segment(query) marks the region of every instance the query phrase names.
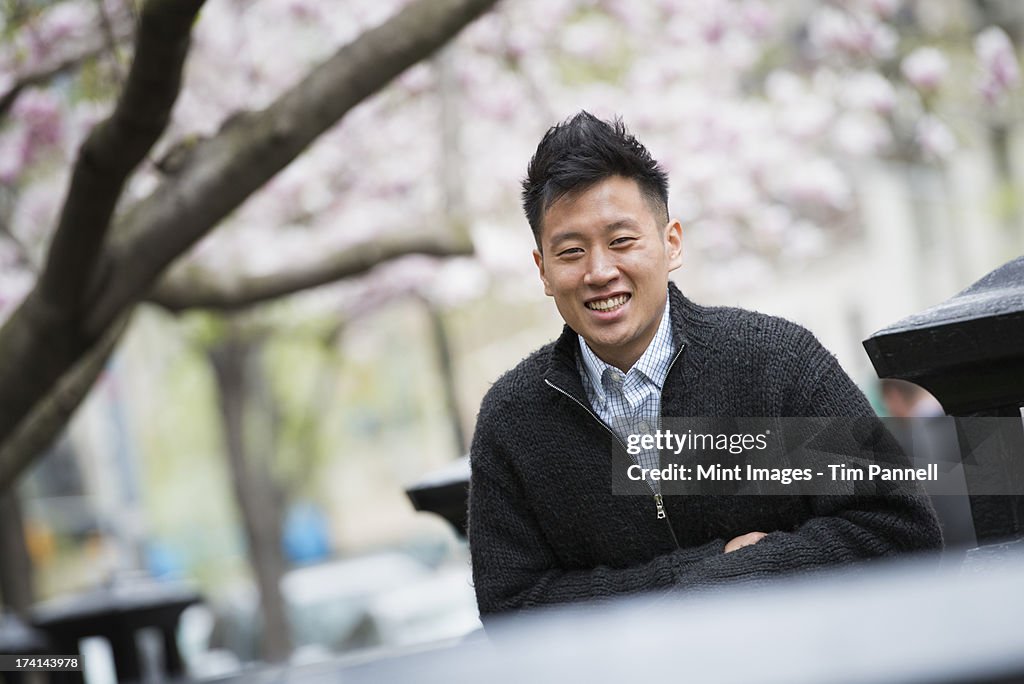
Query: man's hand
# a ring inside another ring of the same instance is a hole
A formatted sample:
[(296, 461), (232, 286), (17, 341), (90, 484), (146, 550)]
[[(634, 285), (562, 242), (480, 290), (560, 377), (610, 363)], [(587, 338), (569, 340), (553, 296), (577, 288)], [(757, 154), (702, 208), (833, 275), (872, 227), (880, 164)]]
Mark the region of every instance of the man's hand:
[(725, 545), (724, 553), (728, 553), (747, 546), (753, 545), (766, 536), (766, 532), (754, 531), (734, 538)]

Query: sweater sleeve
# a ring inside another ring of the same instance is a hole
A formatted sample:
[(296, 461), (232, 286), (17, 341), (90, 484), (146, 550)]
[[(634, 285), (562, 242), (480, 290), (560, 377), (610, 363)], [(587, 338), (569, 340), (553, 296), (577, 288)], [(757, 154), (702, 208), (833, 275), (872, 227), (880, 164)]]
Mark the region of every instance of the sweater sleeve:
[[(680, 569), (676, 584), (681, 590), (708, 587), (728, 582), (758, 580), (782, 574), (805, 571), (909, 552), (941, 549), (941, 533), (934, 511), (926, 494), (913, 482), (879, 483), (888, 488), (878, 494), (864, 495), (823, 495), (808, 497), (812, 516), (792, 531), (758, 530), (769, 534), (757, 543), (730, 553), (704, 559)], [(804, 349), (794, 356), (807, 366), (790, 392), (792, 402), (782, 411), (790, 417), (851, 417), (877, 421), (877, 417), (863, 394), (828, 351), (806, 330), (801, 329), (795, 345)], [(888, 459), (909, 466), (906, 456), (891, 435), (884, 433), (878, 443)], [(874, 428), (884, 429), (879, 422)]]
[(671, 588), (677, 585), (682, 569), (705, 558), (721, 555), (725, 545), (722, 540), (714, 540), (699, 547), (681, 549), (629, 568), (596, 567), (584, 570), (566, 570), (561, 568), (556, 555), (531, 511), (524, 493), (491, 426), (485, 403), (479, 418), (471, 450), (472, 471), (470, 480), (468, 530), (470, 540), (474, 586), (481, 616), (543, 605), (610, 598), (617, 595)]
[[(907, 552), (935, 550), (942, 547), (941, 531), (930, 500), (917, 482), (876, 482), (881, 487), (876, 495), (820, 495), (809, 498), (812, 516), (794, 531), (760, 530), (770, 534), (755, 545), (734, 554), (736, 562), (745, 564), (751, 572), (797, 570)], [(887, 432), (861, 391), (829, 352), (807, 331), (801, 328), (795, 346), (800, 347), (807, 372), (800, 373), (790, 392), (791, 400), (784, 410), (786, 416), (815, 418), (834, 417), (865, 419), (881, 436), (876, 442), (876, 454), (884, 454), (885, 460), (907, 467), (911, 464), (896, 440)], [(845, 448), (853, 451), (858, 446), (850, 442)], [(835, 447), (838, 452), (844, 450), (841, 440)]]
[(769, 533), (756, 544), (682, 568), (675, 585), (682, 589), (714, 586), (728, 582), (766, 579), (773, 576), (847, 564), (912, 551), (923, 551), (941, 548), (941, 533), (926, 497), (893, 491), (881, 496), (829, 496), (813, 497), (814, 515), (793, 531), (760, 530)]

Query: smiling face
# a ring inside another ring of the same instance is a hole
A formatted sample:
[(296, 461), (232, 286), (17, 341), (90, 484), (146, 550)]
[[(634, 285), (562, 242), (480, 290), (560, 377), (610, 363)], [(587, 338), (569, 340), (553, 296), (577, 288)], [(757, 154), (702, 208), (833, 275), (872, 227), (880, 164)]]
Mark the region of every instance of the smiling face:
[(540, 237), (540, 250), (534, 250), (534, 255), (546, 293), (554, 298), (556, 306), (567, 325), (580, 334), (599, 358), (624, 371), (628, 370), (644, 352), (655, 335), (663, 313), (667, 292), (668, 273), (681, 265), (681, 226), (675, 219), (663, 225), (634, 181), (620, 176), (612, 176), (579, 193), (560, 198), (545, 211)]

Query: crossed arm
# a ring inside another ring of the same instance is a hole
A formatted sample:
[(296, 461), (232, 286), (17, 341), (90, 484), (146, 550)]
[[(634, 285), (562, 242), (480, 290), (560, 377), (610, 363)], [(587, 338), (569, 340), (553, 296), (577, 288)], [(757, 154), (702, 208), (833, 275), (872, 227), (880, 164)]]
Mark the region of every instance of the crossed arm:
[(816, 514), (794, 531), (754, 531), (728, 540), (712, 539), (699, 546), (678, 549), (631, 567), (617, 568), (602, 566), (586, 569), (564, 569), (524, 499), (485, 466), (475, 468), (470, 491), (470, 527), (474, 580), (481, 616), (549, 604), (605, 599), (625, 594), (673, 589), (704, 589), (741, 581), (758, 580), (785, 573), (895, 553), (899, 551), (938, 546), (938, 533), (928, 505), (914, 496), (858, 497), (832, 496), (815, 498)]
[[(566, 567), (554, 546), (560, 540), (549, 540), (530, 505), (522, 482), (510, 464), (511, 454), (503, 453), (497, 434), (501, 432), (501, 406), (482, 407), (473, 446), (473, 465), (469, 501), (469, 528), (475, 586), (481, 615), (549, 604), (608, 598), (627, 593), (673, 589), (700, 589), (909, 551), (941, 548), (941, 533), (927, 498), (917, 491), (895, 488), (881, 495), (831, 495), (808, 497), (808, 516), (795, 529), (773, 530), (770, 515), (765, 518), (765, 526), (728, 539), (710, 537), (698, 546), (677, 549), (628, 567), (599, 566), (583, 569)], [(874, 418), (874, 413), (857, 387), (808, 332), (801, 332), (813, 345), (817, 360), (786, 394), (792, 399), (777, 410), (780, 415), (812, 417), (847, 415)]]

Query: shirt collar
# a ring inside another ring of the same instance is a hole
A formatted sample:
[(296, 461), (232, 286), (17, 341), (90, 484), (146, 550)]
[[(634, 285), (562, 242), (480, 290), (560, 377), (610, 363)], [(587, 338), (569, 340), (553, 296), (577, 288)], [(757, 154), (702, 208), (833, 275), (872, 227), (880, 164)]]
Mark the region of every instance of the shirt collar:
[[(655, 385), (659, 391), (662, 389), (673, 357), (674, 347), (670, 323), (670, 298), (666, 297), (665, 305), (660, 323), (655, 335), (648, 347), (626, 375), (628, 381), (630, 374), (641, 375)], [(605, 391), (602, 379), (606, 370), (613, 367), (599, 358), (590, 348), (582, 336), (577, 335), (585, 374), (591, 389), (602, 404), (605, 400)]]

